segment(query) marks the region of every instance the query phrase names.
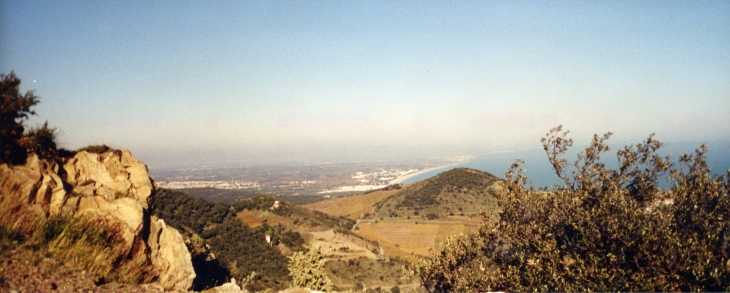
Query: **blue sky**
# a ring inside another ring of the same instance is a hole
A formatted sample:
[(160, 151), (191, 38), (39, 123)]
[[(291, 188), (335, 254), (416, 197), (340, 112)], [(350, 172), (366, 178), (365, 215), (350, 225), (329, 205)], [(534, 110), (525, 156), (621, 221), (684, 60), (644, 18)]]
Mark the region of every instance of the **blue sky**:
[(46, 121), (62, 130), (61, 145), (70, 149), (101, 143), (128, 149), (152, 165), (173, 162), (194, 162), (216, 154), (220, 160), (241, 161), (311, 157), (372, 158), (413, 154), (463, 154), (540, 147), (539, 138), (555, 125), (563, 124), (578, 141), (587, 140), (593, 133), (614, 132), (614, 143), (635, 143), (653, 132), (662, 141), (730, 141), (730, 1), (432, 1), (202, 1), (0, 1), (0, 73), (14, 72), (23, 80), (22, 89), (33, 90), (43, 99), (30, 126)]

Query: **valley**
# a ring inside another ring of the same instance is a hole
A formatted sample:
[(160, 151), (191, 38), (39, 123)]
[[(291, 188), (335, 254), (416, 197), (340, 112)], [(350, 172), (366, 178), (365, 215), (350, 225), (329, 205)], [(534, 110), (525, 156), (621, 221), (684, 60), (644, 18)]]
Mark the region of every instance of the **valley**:
[[(394, 184), (381, 189), (360, 194), (327, 199), (304, 205), (296, 205), (281, 198), (268, 195), (257, 195), (234, 204), (235, 217), (247, 226), (260, 233), (261, 241), (265, 241), (286, 256), (313, 246), (320, 247), (324, 254), (326, 272), (339, 290), (355, 290), (371, 288), (391, 288), (397, 286), (406, 292), (419, 287), (416, 279), (402, 279), (404, 267), (418, 263), (420, 258), (438, 249), (440, 243), (450, 236), (477, 232), (481, 219), (480, 211), (490, 212), (494, 206), (492, 193), (499, 191), (498, 178), (477, 170), (458, 168), (440, 174), (429, 179), (404, 185)], [(290, 239), (302, 239), (297, 244)]]

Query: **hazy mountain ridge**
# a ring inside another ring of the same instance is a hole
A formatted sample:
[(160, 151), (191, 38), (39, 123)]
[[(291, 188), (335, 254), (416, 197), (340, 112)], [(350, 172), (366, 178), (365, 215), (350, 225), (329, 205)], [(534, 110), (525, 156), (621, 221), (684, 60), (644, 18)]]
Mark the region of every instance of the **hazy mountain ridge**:
[(426, 255), (448, 237), (462, 233), (466, 234), (475, 232), (481, 222), (480, 211), (498, 212), (493, 195), (501, 190), (499, 183), (500, 179), (488, 173), (466, 168), (456, 168), (439, 174), (429, 179), (404, 185), (395, 185), (385, 189), (358, 195), (337, 198), (306, 205), (306, 207), (335, 215), (347, 216), (359, 220), (354, 229), (359, 236), (378, 242), (384, 255), (406, 259), (410, 262), (418, 262), (418, 256)]

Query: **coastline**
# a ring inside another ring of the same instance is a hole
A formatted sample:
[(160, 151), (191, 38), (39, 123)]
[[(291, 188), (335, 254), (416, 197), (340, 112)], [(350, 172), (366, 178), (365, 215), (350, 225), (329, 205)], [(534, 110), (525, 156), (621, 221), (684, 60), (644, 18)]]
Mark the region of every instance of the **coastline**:
[(389, 185), (395, 184), (399, 184), (404, 181), (413, 177), (421, 175), (425, 173), (431, 172), (435, 170), (444, 169), (457, 166), (462, 164), (468, 161), (469, 160), (466, 160), (462, 161), (446, 165), (429, 168), (425, 169), (412, 173), (407, 174), (399, 177), (393, 180), (389, 181)]

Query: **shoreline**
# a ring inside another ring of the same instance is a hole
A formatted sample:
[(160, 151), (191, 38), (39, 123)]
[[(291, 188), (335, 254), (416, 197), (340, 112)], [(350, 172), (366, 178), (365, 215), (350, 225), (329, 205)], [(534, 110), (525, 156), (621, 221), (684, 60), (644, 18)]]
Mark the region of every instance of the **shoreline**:
[(412, 173), (407, 174), (399, 177), (390, 181), (389, 180), (389, 185), (398, 184), (406, 180), (416, 176), (421, 175), (425, 173), (431, 172), (435, 170), (448, 168), (457, 166), (462, 164), (468, 162), (468, 160), (464, 160), (459, 162), (446, 165), (429, 168), (425, 169)]

